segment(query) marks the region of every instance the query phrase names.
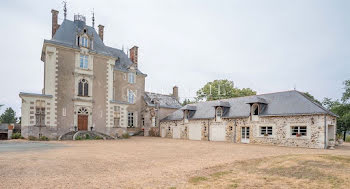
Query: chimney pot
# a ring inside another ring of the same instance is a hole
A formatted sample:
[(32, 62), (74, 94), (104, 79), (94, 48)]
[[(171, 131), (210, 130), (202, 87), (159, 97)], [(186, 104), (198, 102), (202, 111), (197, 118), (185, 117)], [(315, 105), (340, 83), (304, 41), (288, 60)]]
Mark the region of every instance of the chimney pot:
[(52, 16), (52, 37), (54, 36), (59, 27), (58, 22), (58, 15), (59, 11), (53, 9), (51, 10)]
[(104, 26), (102, 25), (98, 25), (99, 30), (98, 31), (99, 36), (103, 42), (104, 32)]
[(139, 47), (135, 46), (131, 48), (130, 51), (130, 60), (134, 63), (137, 68), (138, 66), (138, 48)]

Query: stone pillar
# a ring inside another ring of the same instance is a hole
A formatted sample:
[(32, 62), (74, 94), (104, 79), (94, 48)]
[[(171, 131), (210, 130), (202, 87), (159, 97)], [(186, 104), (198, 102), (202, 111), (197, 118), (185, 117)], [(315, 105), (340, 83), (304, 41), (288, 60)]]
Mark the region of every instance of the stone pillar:
[(8, 127), (8, 139), (11, 139), (12, 137), (14, 126), (15, 125), (9, 124)]

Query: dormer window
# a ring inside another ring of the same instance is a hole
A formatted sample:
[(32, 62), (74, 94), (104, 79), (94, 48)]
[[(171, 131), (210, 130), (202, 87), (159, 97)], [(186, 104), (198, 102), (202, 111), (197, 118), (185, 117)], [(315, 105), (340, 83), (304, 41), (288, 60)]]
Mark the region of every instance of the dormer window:
[(82, 47), (86, 47), (87, 49), (88, 45), (88, 38), (86, 37), (81, 37), (81, 45)]
[(88, 69), (88, 56), (86, 55), (81, 54), (80, 57), (80, 68), (84, 69)]
[(223, 113), (222, 108), (221, 107), (217, 107), (216, 110), (216, 116), (217, 118), (221, 118)]
[(251, 114), (254, 115), (259, 115), (259, 105), (257, 104), (253, 104), (251, 108)]

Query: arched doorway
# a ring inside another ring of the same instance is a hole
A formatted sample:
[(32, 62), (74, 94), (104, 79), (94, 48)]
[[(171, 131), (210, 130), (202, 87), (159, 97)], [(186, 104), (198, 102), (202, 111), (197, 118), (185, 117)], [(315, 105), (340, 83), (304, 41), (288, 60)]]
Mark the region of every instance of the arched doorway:
[(79, 131), (84, 130), (88, 130), (88, 112), (86, 108), (82, 107), (78, 110), (78, 129)]

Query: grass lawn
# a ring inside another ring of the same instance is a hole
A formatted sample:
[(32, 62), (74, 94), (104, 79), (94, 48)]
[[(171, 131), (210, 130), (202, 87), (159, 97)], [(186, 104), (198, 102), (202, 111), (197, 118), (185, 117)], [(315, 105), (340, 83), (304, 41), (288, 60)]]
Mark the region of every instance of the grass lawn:
[(234, 163), (216, 167), (209, 169), (201, 174), (190, 178), (186, 187), (205, 188), (349, 188), (350, 178), (350, 156), (330, 155), (284, 155), (282, 156), (264, 158), (242, 161), (238, 161)]

